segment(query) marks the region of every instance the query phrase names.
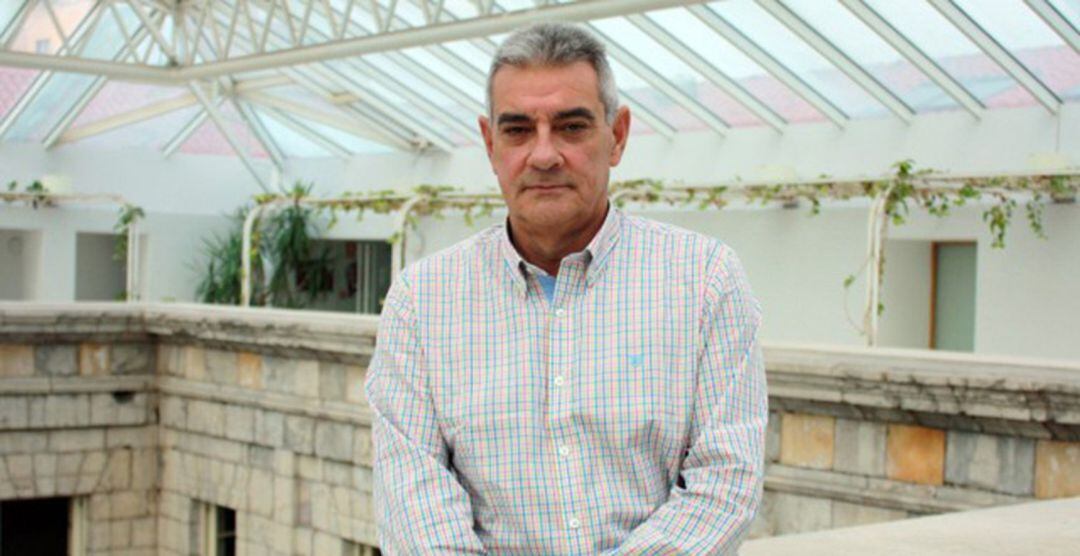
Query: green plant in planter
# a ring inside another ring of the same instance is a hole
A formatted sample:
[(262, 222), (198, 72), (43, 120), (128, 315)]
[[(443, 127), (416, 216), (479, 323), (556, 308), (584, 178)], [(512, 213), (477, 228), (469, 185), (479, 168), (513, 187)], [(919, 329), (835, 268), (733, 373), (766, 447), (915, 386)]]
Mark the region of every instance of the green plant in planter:
[[(309, 305), (320, 297), (332, 292), (333, 259), (328, 249), (316, 247), (315, 240), (320, 231), (317, 222), (319, 211), (299, 203), (311, 193), (313, 185), (298, 183), (280, 195), (292, 201), (254, 224), (251, 242), (251, 304), (288, 308), (299, 308)], [(241, 303), (243, 224), (253, 205), (245, 205), (232, 216), (233, 225), (225, 236), (216, 236), (205, 242), (206, 265), (196, 291), (198, 298), (207, 303), (237, 304)], [(268, 202), (276, 196), (258, 196), (254, 201), (259, 204)]]

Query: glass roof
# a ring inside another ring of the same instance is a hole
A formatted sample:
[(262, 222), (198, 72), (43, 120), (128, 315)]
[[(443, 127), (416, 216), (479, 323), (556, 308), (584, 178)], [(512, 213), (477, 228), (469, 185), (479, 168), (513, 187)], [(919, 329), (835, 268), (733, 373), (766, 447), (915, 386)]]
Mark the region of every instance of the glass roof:
[[(99, 2), (92, 0), (9, 0), (0, 2), (0, 141), (40, 142), (51, 148), (73, 143), (115, 147), (150, 146), (168, 152), (233, 155), (233, 143), (252, 157), (314, 157), (431, 149), (441, 152), (479, 144), (475, 117), (484, 110), (486, 74), (494, 47), (506, 37), (506, 27), (486, 24), (517, 16), (522, 21), (557, 17), (575, 1), (501, 0), (260, 0), (193, 3), (175, 12), (159, 1)], [(1052, 112), (1080, 97), (1080, 1), (954, 0), (758, 0), (688, 1), (678, 8), (662, 2), (636, 13), (614, 0), (591, 0), (600, 16), (586, 22), (607, 44), (622, 99), (637, 113), (633, 133), (670, 135), (681, 132), (729, 133), (731, 129), (769, 126), (781, 133), (789, 126), (832, 121), (838, 127), (857, 119), (912, 118), (924, 113), (1043, 105)], [(434, 43), (426, 29), (452, 22), (477, 30)], [(192, 71), (203, 71), (191, 80), (181, 77)]]

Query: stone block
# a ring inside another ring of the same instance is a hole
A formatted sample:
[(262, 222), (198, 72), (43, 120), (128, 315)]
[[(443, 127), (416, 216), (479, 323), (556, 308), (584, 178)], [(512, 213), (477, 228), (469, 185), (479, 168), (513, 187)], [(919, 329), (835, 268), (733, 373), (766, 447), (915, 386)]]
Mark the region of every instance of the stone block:
[(111, 448), (121, 447), (136, 448), (152, 448), (157, 446), (157, 437), (155, 433), (155, 429), (151, 427), (119, 427), (117, 428), (111, 428), (106, 431), (106, 447)]
[(279, 523), (288, 524), (292, 524), (295, 517), (295, 499), (296, 484), (292, 477), (284, 477), (275, 475), (273, 478), (274, 488), (274, 499), (273, 518)]
[(189, 379), (199, 381), (206, 380), (207, 369), (206, 352), (200, 347), (191, 345), (182, 347), (183, 375)]
[(954, 431), (949, 431), (947, 435), (945, 481), (950, 484), (973, 487), (1012, 494), (1029, 496), (1033, 493), (1035, 448), (1035, 440), (1031, 439)]
[(810, 532), (832, 528), (832, 508), (834, 501), (827, 499), (777, 492), (774, 497), (772, 511), (775, 535)]
[(322, 481), (323, 477), (323, 462), (321, 459), (309, 456), (297, 456), (297, 473), (300, 478), (310, 481)]
[(131, 544), (131, 525), (130, 521), (125, 520), (109, 521), (109, 547), (113, 549), (111, 552), (117, 552), (117, 549), (128, 548)]
[(364, 384), (366, 380), (366, 367), (359, 365), (346, 365), (346, 382), (345, 399), (350, 402), (354, 402), (367, 408), (368, 404), (364, 390)]
[(79, 374), (82, 376), (104, 376), (110, 374), (110, 359), (109, 346), (106, 344), (84, 342), (79, 345)]
[(105, 448), (105, 432), (100, 429), (78, 429), (74, 430), (58, 430), (49, 432), (48, 449), (53, 452), (73, 452), (99, 450)]
[(31, 453), (37, 453), (45, 450), (47, 446), (48, 434), (40, 432), (0, 432), (0, 454)]
[(284, 415), (279, 412), (270, 410), (257, 410), (255, 412), (255, 442), (267, 446), (277, 447), (282, 445), (284, 441)]
[(357, 426), (354, 431), (353, 452), (352, 461), (356, 464), (361, 464), (371, 467), (374, 453), (373, 450), (371, 430), (368, 426)]
[(4, 396), (0, 398), (0, 429), (23, 429), (28, 428), (29, 422), (29, 403), (26, 397), (20, 396)]
[(225, 437), (246, 442), (252, 442), (254, 439), (254, 428), (255, 414), (253, 408), (232, 404), (224, 406), (225, 421), (224, 426), (224, 433)]
[(160, 408), (160, 416), (161, 424), (170, 427), (178, 427), (182, 428), (186, 426), (186, 404), (184, 399), (178, 397), (168, 396), (161, 397)]
[(353, 478), (352, 473), (354, 466), (350, 463), (341, 463), (329, 460), (323, 460), (323, 480), (333, 485), (346, 486), (351, 487)]
[(323, 420), (319, 420), (316, 425), (315, 434), (315, 452), (317, 456), (343, 461), (351, 461), (353, 453), (353, 429), (352, 425)]
[(57, 476), (78, 476), (84, 459), (84, 454), (80, 453), (67, 453), (58, 455), (57, 468)]
[(127, 343), (123, 344), (113, 344), (111, 352), (111, 361), (113, 373), (120, 375), (127, 375), (150, 374), (157, 366), (154, 360), (155, 352), (153, 345), (146, 343)]
[(82, 426), (90, 422), (90, 399), (88, 395), (50, 395), (45, 398), (44, 410), (45, 414), (45, 426), (51, 428), (73, 427)]
[(127, 449), (120, 449), (113, 451), (109, 454), (105, 475), (103, 478), (102, 487), (109, 491), (123, 490), (129, 488), (131, 483), (131, 451)]
[(343, 544), (340, 538), (324, 533), (316, 530), (313, 541), (313, 553), (322, 555), (339, 554), (343, 552)]
[(132, 451), (132, 460), (131, 488), (141, 490), (149, 490), (159, 486), (159, 459), (156, 449), (144, 449)]
[(247, 445), (248, 452), (247, 463), (251, 468), (272, 471), (274, 467), (274, 457), (275, 459), (274, 449), (256, 445)]
[(886, 457), (886, 469), (888, 478), (901, 481), (932, 485), (942, 485), (944, 479), (945, 433), (941, 430), (915, 426), (893, 424), (888, 426)]
[(775, 462), (779, 461), (781, 445), (781, 426), (782, 420), (781, 413), (773, 411), (768, 413), (768, 421), (766, 431), (765, 458), (767, 462)]
[(187, 423), (187, 429), (191, 431), (216, 436), (223, 436), (225, 427), (224, 418), (224, 406), (215, 402), (211, 402), (200, 400), (192, 400), (188, 402)]
[(324, 400), (344, 400), (347, 388), (347, 370), (346, 365), (332, 362), (320, 362), (319, 367), (320, 376), (319, 379), (319, 397)]
[(835, 470), (842, 472), (879, 477), (885, 476), (886, 426), (882, 423), (844, 419), (836, 420)]
[(247, 506), (254, 513), (268, 517), (273, 516), (274, 504), (274, 486), (273, 475), (268, 471), (257, 469), (252, 469), (250, 475), (250, 482), (247, 491), (248, 498), (247, 502)]
[(146, 495), (141, 492), (133, 491), (124, 491), (114, 493), (110, 495), (111, 518), (126, 520), (144, 516), (150, 513), (149, 503)]
[(218, 349), (205, 349), (207, 378), (211, 381), (218, 384), (233, 385), (237, 383), (237, 352)]
[(153, 548), (157, 546), (156, 533), (156, 520), (152, 517), (138, 519), (133, 521), (132, 526), (132, 546), (136, 548)]
[(360, 492), (372, 493), (373, 489), (373, 470), (369, 467), (354, 465), (352, 469), (353, 479), (353, 488)]
[(43, 344), (36, 346), (34, 351), (35, 367), (37, 373), (50, 376), (74, 376), (78, 374), (78, 360), (76, 347), (72, 345), (56, 344)]
[(262, 357), (257, 354), (249, 352), (239, 352), (236, 357), (237, 361), (237, 381), (240, 386), (247, 388), (258, 389), (262, 389), (263, 385), (262, 372)]
[(300, 359), (295, 362), (296, 373), (294, 394), (300, 396), (314, 398), (319, 397), (319, 386), (320, 380), (319, 361), (311, 359)]
[(310, 418), (302, 416), (290, 415), (285, 417), (285, 429), (284, 440), (285, 446), (298, 453), (304, 453), (309, 454), (314, 452), (314, 421)]
[(1080, 496), (1080, 442), (1039, 440), (1036, 446), (1035, 463), (1035, 497), (1040, 498), (1058, 498), (1076, 496)]
[(28, 345), (10, 344), (0, 344), (0, 377), (32, 376), (35, 371), (35, 359), (34, 348)]
[(822, 469), (830, 469), (833, 464), (835, 435), (835, 417), (804, 414), (784, 413), (781, 418), (781, 439), (780, 462), (786, 465)]
[(835, 528), (872, 524), (898, 520), (908, 518), (907, 511), (855, 504), (837, 501), (833, 501), (832, 523), (830, 527)]

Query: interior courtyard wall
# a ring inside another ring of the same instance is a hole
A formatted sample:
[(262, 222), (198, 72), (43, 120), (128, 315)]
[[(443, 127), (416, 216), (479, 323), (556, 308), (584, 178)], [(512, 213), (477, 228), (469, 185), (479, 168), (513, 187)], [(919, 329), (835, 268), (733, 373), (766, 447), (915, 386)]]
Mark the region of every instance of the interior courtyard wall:
[[(341, 554), (347, 543), (375, 545), (371, 471), (371, 414), (361, 391), (378, 321), (373, 317), (169, 304), (87, 304), (39, 306), (0, 303), (0, 500), (62, 495), (87, 497), (88, 546), (93, 554), (191, 554), (201, 540), (198, 508), (204, 503), (236, 510), (237, 554)], [(907, 350), (765, 345), (770, 395), (770, 422), (766, 439), (765, 500), (751, 533), (756, 537), (801, 532), (1080, 494), (1080, 367), (1074, 364)]]

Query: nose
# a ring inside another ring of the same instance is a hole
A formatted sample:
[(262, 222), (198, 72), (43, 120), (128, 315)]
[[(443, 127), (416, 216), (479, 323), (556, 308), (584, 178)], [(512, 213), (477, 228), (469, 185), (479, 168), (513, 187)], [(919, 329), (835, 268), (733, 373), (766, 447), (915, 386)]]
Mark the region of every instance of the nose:
[(543, 171), (555, 169), (561, 166), (563, 160), (561, 155), (553, 141), (550, 129), (544, 129), (542, 128), (537, 131), (536, 137), (528, 158), (528, 164), (534, 169)]

